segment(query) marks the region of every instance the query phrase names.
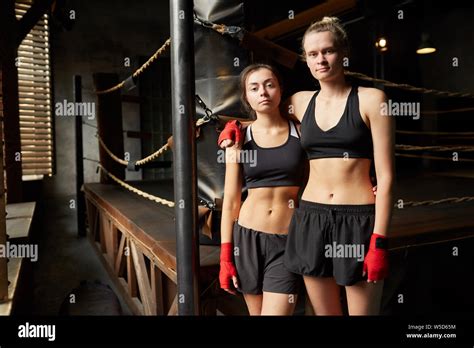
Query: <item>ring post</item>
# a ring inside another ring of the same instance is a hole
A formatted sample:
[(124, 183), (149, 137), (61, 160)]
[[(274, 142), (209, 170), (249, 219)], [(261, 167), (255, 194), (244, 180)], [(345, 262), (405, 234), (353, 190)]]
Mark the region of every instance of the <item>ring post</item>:
[(197, 182), (195, 130), (194, 120), (195, 108), (194, 42), (193, 25), (193, 0), (170, 0), (171, 50), (172, 109), (173, 123), (174, 153), (174, 192), (175, 204), (177, 260), (177, 298), (179, 315), (199, 315), (199, 298), (198, 285), (199, 255), (197, 223)]

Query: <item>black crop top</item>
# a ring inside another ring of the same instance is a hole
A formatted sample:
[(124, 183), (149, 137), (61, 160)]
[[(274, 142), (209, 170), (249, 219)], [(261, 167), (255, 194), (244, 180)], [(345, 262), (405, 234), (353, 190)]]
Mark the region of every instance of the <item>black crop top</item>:
[(307, 162), (304, 150), (302, 149), (298, 132), (294, 123), (290, 121), (287, 141), (283, 144), (279, 146), (267, 148), (263, 148), (257, 145), (253, 138), (251, 125), (247, 126), (245, 137), (240, 156), (243, 169), (244, 178), (247, 188), (286, 186), (302, 186), (305, 174), (305, 167)]
[(315, 115), (315, 111), (316, 97), (319, 91), (314, 94), (310, 101), (303, 117), (301, 128), (301, 144), (307, 153), (308, 159), (327, 158), (373, 158), (373, 147), (371, 131), (362, 119), (359, 109), (359, 100), (356, 86), (353, 86), (347, 100), (343, 115), (335, 126), (326, 131), (321, 130), (316, 122)]

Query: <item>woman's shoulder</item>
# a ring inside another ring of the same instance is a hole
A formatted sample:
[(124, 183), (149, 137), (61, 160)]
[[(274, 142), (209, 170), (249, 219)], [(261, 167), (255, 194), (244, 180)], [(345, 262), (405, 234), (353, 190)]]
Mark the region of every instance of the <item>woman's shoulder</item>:
[(240, 122), (241, 124), (242, 130), (244, 130), (254, 122), (254, 120), (250, 120), (246, 121), (242, 121)]
[(296, 93), (289, 97), (285, 105), (287, 109), (288, 114), (293, 115), (300, 123), (304, 115), (306, 109), (312, 97), (315, 93), (315, 91), (301, 91)]
[(363, 87), (359, 87), (358, 94), (360, 107), (360, 111), (369, 118), (375, 117), (379, 115), (383, 104), (386, 103), (387, 99), (385, 92), (379, 89), (375, 88)]
[(367, 101), (382, 100), (386, 98), (385, 92), (379, 89), (370, 87), (365, 87), (359, 86), (358, 89), (358, 94), (360, 99), (364, 101)]
[(300, 91), (298, 92), (297, 92), (291, 96), (292, 101), (299, 102), (309, 101), (309, 99), (317, 92), (315, 91)]

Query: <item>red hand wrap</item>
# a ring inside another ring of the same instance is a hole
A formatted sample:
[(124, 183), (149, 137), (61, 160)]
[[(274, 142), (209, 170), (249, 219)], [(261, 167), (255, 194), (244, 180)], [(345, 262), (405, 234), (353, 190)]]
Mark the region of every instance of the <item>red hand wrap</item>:
[(370, 243), (369, 250), (365, 257), (363, 267), (363, 272), (368, 274), (368, 280), (375, 281), (382, 280), (388, 276), (388, 252), (386, 246), (387, 238), (384, 236), (374, 233), (373, 233), (371, 237)]
[(240, 143), (242, 138), (241, 125), (239, 121), (235, 120), (227, 122), (218, 139), (218, 146), (220, 146), (221, 142), (224, 140), (231, 140), (235, 142), (233, 143)]
[(233, 276), (237, 276), (237, 272), (233, 260), (233, 247), (232, 243), (221, 243), (220, 264), (220, 268), (219, 277), (220, 285), (222, 289), (230, 289), (232, 283), (233, 285), (232, 278)]

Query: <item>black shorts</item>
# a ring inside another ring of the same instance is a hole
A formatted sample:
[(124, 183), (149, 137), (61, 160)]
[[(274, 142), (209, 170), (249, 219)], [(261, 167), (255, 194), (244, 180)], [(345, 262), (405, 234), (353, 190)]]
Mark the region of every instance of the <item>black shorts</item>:
[(236, 222), (233, 229), (234, 249), (234, 257), (239, 283), (239, 291), (245, 294), (262, 294), (263, 291), (267, 292), (289, 294), (297, 294), (302, 280), (301, 276), (295, 274), (285, 269), (283, 265), (283, 257), (287, 240), (287, 235), (266, 233), (243, 227)]
[(321, 277), (334, 277), (338, 285), (348, 286), (368, 278), (362, 276), (363, 268), (363, 259), (368, 251), (371, 236), (373, 232), (375, 217), (375, 205), (332, 205), (310, 202), (302, 200), (293, 215), (290, 225), (284, 260), (285, 268), (297, 274)]

